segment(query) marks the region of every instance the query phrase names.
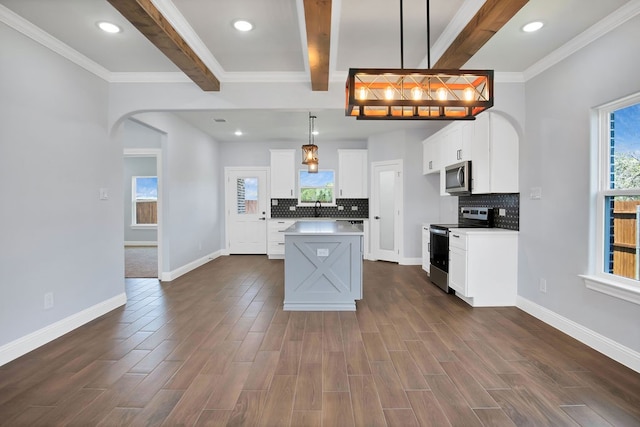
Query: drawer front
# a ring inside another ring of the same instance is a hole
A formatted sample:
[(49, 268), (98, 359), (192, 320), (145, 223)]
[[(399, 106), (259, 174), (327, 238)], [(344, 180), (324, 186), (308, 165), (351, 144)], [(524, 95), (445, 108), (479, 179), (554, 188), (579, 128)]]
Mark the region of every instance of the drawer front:
[(449, 246), (465, 250), (467, 249), (467, 235), (463, 233), (455, 232), (453, 232), (453, 231), (449, 233)]

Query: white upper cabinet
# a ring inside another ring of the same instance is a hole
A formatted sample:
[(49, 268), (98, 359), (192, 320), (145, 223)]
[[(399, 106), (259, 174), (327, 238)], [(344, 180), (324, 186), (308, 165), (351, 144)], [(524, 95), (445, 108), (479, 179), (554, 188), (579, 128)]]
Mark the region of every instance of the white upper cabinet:
[(498, 114), (490, 112), (485, 112), (477, 116), (476, 121), (462, 121), (454, 122), (430, 137), (423, 141), (423, 174), (436, 173), (441, 173), (441, 195), (448, 195), (444, 189), (443, 171), (447, 166), (464, 161), (470, 160), (472, 173), (472, 193), (476, 194), (499, 193), (519, 193), (518, 177), (519, 163), (519, 139), (516, 131), (506, 118)]
[(440, 154), (440, 139), (441, 135), (435, 135), (427, 139), (422, 142), (423, 146), (423, 174), (428, 174), (440, 172), (439, 171), (441, 167)]
[(476, 117), (472, 150), (472, 193), (476, 194), (497, 193), (519, 193), (518, 173), (519, 169), (519, 140), (515, 128), (502, 115), (486, 112)]
[(296, 150), (292, 149), (270, 149), (270, 185), (271, 189), (270, 198), (297, 198), (295, 188), (296, 177), (295, 174), (295, 154)]
[(336, 198), (368, 198), (368, 158), (366, 149), (338, 149), (338, 181), (339, 189)]

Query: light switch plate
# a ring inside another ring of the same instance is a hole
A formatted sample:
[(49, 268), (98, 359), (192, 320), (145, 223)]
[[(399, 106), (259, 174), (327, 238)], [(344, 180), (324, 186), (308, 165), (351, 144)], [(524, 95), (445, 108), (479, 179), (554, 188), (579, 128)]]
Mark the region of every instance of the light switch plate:
[(541, 199), (542, 193), (542, 188), (540, 187), (531, 187), (530, 192), (530, 199), (535, 200), (537, 200)]
[(100, 188), (99, 191), (99, 199), (102, 200), (108, 200), (108, 189), (106, 188)]

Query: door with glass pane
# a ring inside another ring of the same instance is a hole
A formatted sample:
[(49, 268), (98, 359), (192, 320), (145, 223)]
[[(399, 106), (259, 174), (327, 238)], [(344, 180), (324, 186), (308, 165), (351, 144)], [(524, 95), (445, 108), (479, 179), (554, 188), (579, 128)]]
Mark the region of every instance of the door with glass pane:
[(402, 166), (399, 160), (389, 162), (372, 162), (372, 182), (373, 180), (371, 214), (371, 230), (372, 254), (375, 259), (395, 262), (399, 262), (399, 248), (401, 224), (402, 180)]
[(230, 254), (266, 254), (266, 234), (267, 182), (267, 168), (225, 168), (226, 197), (227, 247)]

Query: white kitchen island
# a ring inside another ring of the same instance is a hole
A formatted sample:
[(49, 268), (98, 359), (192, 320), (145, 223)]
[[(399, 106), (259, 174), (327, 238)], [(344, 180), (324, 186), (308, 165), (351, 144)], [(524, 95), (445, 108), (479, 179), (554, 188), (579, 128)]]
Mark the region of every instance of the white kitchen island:
[(356, 311), (355, 301), (362, 298), (363, 229), (362, 224), (352, 224), (348, 221), (299, 221), (284, 231), (285, 239), (285, 269), (284, 310), (293, 311)]

